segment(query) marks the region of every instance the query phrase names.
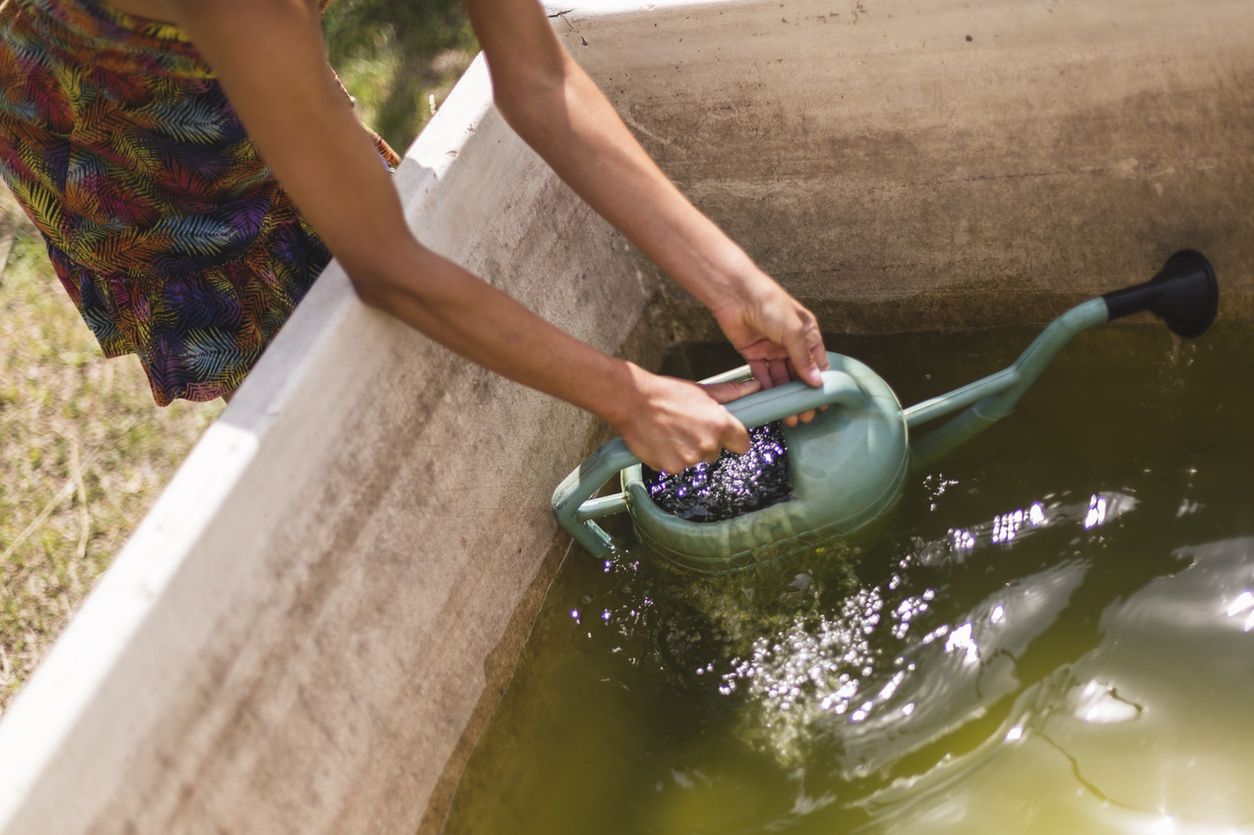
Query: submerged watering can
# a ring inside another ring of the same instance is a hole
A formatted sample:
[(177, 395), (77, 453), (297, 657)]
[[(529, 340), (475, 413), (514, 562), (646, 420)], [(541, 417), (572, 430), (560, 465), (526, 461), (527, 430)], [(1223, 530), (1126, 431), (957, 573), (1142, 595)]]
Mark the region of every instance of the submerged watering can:
[[(627, 510), (641, 539), (678, 566), (704, 573), (719, 573), (748, 568), (762, 547), (787, 545), (794, 540), (844, 537), (858, 531), (888, 510), (900, 496), (910, 466), (926, 465), (1007, 414), (1069, 339), (1089, 327), (1142, 311), (1153, 312), (1181, 337), (1196, 338), (1208, 329), (1217, 313), (1218, 285), (1212, 267), (1200, 253), (1182, 250), (1171, 257), (1151, 281), (1103, 295), (1072, 308), (1049, 325), (1010, 367), (948, 393), (904, 409), (885, 381), (859, 360), (828, 352), (829, 366), (817, 388), (797, 381), (727, 403), (730, 413), (750, 429), (805, 411), (831, 405), (810, 423), (782, 429), (788, 448), (791, 496), (786, 500), (727, 519), (705, 523), (682, 518), (656, 503), (645, 484), (639, 461), (618, 438), (601, 447), (559, 485), (551, 500), (558, 522), (591, 554), (602, 557), (614, 549), (614, 542), (595, 520)], [(965, 407), (965, 411), (923, 438), (910, 442), (910, 433), (923, 424)], [(622, 493), (592, 498), (614, 475), (620, 475)], [(749, 376), (743, 367), (703, 382), (721, 382)]]

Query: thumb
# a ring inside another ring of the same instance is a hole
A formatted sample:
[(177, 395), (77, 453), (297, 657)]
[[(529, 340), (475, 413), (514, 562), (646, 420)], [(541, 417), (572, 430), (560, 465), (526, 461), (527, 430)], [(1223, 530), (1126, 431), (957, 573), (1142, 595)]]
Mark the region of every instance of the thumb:
[(816, 323), (811, 319), (798, 328), (791, 330), (785, 337), (785, 346), (794, 372), (803, 380), (811, 386), (819, 386), (822, 382), (820, 372), (820, 358), (824, 368), (827, 364), (821, 333)]
[(747, 380), (712, 384), (705, 384), (701, 386), (708, 395), (717, 402), (721, 404), (729, 402), (756, 392), (762, 388), (758, 380), (751, 378)]

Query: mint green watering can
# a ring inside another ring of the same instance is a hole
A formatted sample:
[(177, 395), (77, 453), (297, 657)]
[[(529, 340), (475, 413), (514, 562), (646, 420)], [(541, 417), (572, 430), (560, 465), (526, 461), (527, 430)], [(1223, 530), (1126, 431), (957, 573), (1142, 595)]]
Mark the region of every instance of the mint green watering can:
[[(1006, 415), (1064, 345), (1079, 332), (1096, 325), (1142, 311), (1154, 312), (1179, 336), (1196, 339), (1210, 327), (1217, 313), (1218, 284), (1212, 267), (1200, 253), (1186, 250), (1173, 254), (1153, 280), (1090, 300), (1072, 308), (1049, 325), (1010, 367), (948, 393), (904, 409), (886, 382), (862, 362), (832, 352), (818, 388), (795, 382), (750, 395), (727, 405), (731, 413), (749, 429), (827, 405), (811, 423), (781, 428), (788, 449), (790, 494), (786, 500), (719, 521), (691, 521), (657, 504), (646, 485), (640, 462), (619, 438), (606, 443), (563, 480), (551, 501), (558, 521), (592, 556), (603, 557), (616, 549), (614, 542), (596, 520), (627, 511), (641, 540), (673, 565), (703, 573), (721, 573), (749, 568), (760, 551), (802, 541), (843, 538), (859, 532), (895, 505), (911, 467), (925, 466)], [(963, 412), (929, 434), (911, 442), (911, 433), (926, 423), (964, 408)], [(592, 498), (612, 478), (619, 476), (621, 493)], [(747, 366), (702, 382), (720, 382), (748, 377)]]

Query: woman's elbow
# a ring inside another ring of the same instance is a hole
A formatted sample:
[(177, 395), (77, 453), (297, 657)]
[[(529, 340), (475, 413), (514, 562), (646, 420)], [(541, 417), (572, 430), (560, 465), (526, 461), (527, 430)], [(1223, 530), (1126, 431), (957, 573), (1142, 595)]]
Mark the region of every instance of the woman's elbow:
[(369, 306), (390, 311), (408, 275), (412, 275), (425, 250), (401, 223), (394, 228), (362, 230), (357, 236), (342, 237), (331, 244), (332, 253), (346, 274), (354, 291), (361, 301)]
[(368, 306), (388, 312), (394, 308), (398, 289), (398, 265), (385, 259), (374, 259), (352, 260), (341, 259), (341, 263), (344, 268), (354, 292), (362, 302)]
[(392, 309), (390, 301), (392, 294), (387, 287), (385, 281), (376, 277), (364, 277), (359, 274), (349, 273), (350, 282), (358, 298), (367, 306), (388, 312)]
[(512, 86), (504, 88), (498, 87), (494, 89), (493, 101), (496, 109), (508, 125), (517, 133), (524, 136), (529, 132), (531, 126), (538, 121), (537, 97), (534, 93)]
[(543, 126), (554, 114), (554, 107), (565, 101), (572, 68), (568, 58), (555, 62), (553, 66), (532, 68), (526, 73), (513, 75), (507, 79), (493, 77), (493, 97), (496, 108), (508, 124), (521, 135)]

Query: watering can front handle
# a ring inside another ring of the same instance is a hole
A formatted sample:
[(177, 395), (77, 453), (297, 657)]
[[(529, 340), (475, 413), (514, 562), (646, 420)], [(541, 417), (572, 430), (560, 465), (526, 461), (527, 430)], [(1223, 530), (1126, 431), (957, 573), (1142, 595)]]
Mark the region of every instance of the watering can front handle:
[[(552, 505), (557, 520), (572, 537), (596, 558), (614, 550), (613, 539), (596, 523), (595, 518), (620, 511), (626, 506), (620, 501), (590, 499), (604, 484), (624, 469), (640, 462), (620, 438), (615, 438), (599, 448), (561, 482), (553, 494)], [(856, 382), (846, 372), (831, 370), (822, 372), (821, 386), (811, 386), (803, 382), (793, 382), (741, 398), (726, 405), (729, 412), (747, 428), (753, 428), (796, 414), (840, 402), (860, 402), (865, 396)], [(730, 372), (711, 380), (720, 380), (737, 372)]]

